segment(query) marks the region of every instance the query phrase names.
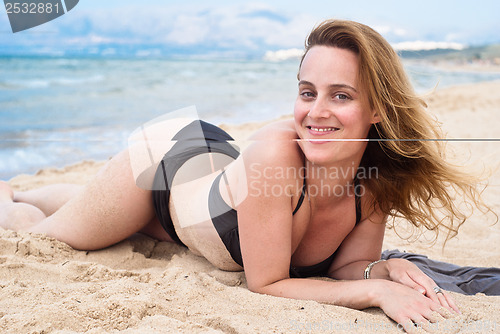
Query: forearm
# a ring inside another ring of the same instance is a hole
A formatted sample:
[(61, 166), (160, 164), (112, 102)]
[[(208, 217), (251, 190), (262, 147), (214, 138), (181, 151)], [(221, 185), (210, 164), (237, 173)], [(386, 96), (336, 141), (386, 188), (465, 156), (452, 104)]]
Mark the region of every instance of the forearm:
[(294, 279), (284, 279), (253, 291), (259, 293), (288, 298), (306, 300), (313, 300), (321, 303), (325, 303), (357, 309), (364, 309), (370, 307), (379, 307), (379, 295), (375, 292), (384, 290), (383, 286), (385, 282), (381, 280), (349, 281), (329, 281), (310, 279)]
[[(329, 275), (332, 278), (342, 280), (356, 280), (364, 278), (364, 272), (367, 267), (372, 261), (357, 261), (346, 265), (330, 272)], [(389, 274), (387, 266), (384, 261), (372, 265), (370, 272), (370, 279), (384, 279), (389, 280)]]

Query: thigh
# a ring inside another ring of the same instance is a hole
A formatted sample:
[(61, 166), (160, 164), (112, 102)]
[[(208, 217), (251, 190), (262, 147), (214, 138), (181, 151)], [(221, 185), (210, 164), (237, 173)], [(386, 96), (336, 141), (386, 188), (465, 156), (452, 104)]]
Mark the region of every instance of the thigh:
[(93, 250), (106, 247), (122, 240), (139, 231), (151, 221), (154, 216), (154, 210), (150, 191), (137, 187), (133, 175), (130, 164), (129, 151), (125, 150), (110, 160), (96, 176), (93, 180), (89, 182), (86, 186), (51, 216), (29, 230), (35, 233), (43, 233), (62, 241), (77, 249)]
[(46, 216), (50, 216), (83, 189), (83, 185), (69, 184), (52, 184), (40, 188), (14, 193), (14, 201), (30, 204), (41, 210)]

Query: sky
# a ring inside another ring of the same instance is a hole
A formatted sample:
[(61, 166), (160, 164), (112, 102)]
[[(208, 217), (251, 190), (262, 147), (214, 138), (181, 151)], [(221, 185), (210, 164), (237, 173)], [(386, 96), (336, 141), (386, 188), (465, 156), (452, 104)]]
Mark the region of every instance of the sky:
[(359, 21), (372, 27), (379, 32), (392, 44), (422, 42), (426, 43), (435, 42), (474, 46), (496, 43), (500, 43), (500, 21), (495, 17), (500, 11), (500, 0), (463, 1), (459, 0), (428, 0), (410, 1), (398, 0), (342, 1), (330, 0), (312, 1), (280, 0), (264, 2), (229, 0), (194, 1), (126, 0), (80, 0), (75, 8), (59, 18), (34, 28), (13, 34), (5, 10), (0, 11), (0, 54), (22, 52), (71, 54), (80, 52), (100, 55), (126, 53), (149, 55), (170, 53), (175, 54), (250, 55), (259, 55), (266, 51), (293, 48), (302, 48), (305, 37), (314, 25), (329, 17)]

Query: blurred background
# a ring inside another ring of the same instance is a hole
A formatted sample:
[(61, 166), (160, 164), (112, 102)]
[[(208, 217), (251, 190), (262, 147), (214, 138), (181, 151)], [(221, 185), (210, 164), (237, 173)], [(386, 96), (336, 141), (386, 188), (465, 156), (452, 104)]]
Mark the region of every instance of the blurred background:
[(183, 107), (195, 105), (201, 118), (217, 124), (234, 124), (271, 119), (292, 113), (297, 89), (296, 75), (305, 37), (316, 24), (327, 18), (351, 19), (367, 24), (382, 34), (400, 54), (417, 91), (423, 94), (446, 86), (500, 79), (500, 22), (496, 17), (500, 10), (500, 1), (492, 0), (471, 2), (423, 0), (416, 2), (384, 0), (375, 1), (310, 1), (280, 0), (270, 3), (228, 0), (174, 2), (154, 0), (143, 1), (121, 0), (96, 1), (82, 0), (68, 13), (43, 25), (13, 34), (5, 9), (0, 10), (0, 179), (8, 179), (20, 173), (31, 173), (48, 166), (60, 167), (86, 159), (104, 160), (125, 147), (130, 133), (137, 127), (151, 119)]

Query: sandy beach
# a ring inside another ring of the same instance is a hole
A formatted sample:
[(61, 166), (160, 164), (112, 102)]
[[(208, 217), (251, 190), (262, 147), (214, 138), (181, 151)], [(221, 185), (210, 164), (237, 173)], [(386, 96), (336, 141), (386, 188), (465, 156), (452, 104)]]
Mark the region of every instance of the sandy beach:
[[(43, 236), (12, 232), (0, 228), (0, 328), (2, 333), (117, 333), (378, 333), (401, 333), (396, 325), (379, 309), (356, 310), (309, 301), (292, 300), (256, 294), (248, 291), (243, 272), (222, 272), (203, 259), (179, 246), (138, 235), (104, 250), (88, 252), (74, 250), (65, 244)], [(448, 137), (458, 139), (498, 138), (500, 123), (500, 81), (440, 89), (428, 94), (429, 111), (437, 117)], [(429, 243), (424, 236), (417, 240), (404, 240), (403, 221), (386, 231), (384, 249), (397, 249), (424, 254), (434, 259), (462, 265), (500, 267), (500, 223), (494, 224), (494, 217), (476, 212), (461, 229), (458, 236), (449, 241), (443, 249), (442, 237), (434, 244)], [(435, 329), (440, 333), (499, 333), (500, 296), (486, 296), (481, 294), (469, 296), (452, 293), (462, 312), (460, 316), (437, 323)], [(500, 143), (492, 141), (455, 141), (448, 143), (451, 159), (461, 164), (465, 163), (487, 174), (488, 187), (484, 192), (484, 200), (500, 215)], [(85, 184), (105, 162), (85, 161), (65, 168), (47, 168), (34, 175), (18, 175), (9, 181), (15, 190), (26, 190), (49, 184), (65, 182)], [(247, 124), (223, 127), (237, 139), (244, 139), (261, 124)]]

